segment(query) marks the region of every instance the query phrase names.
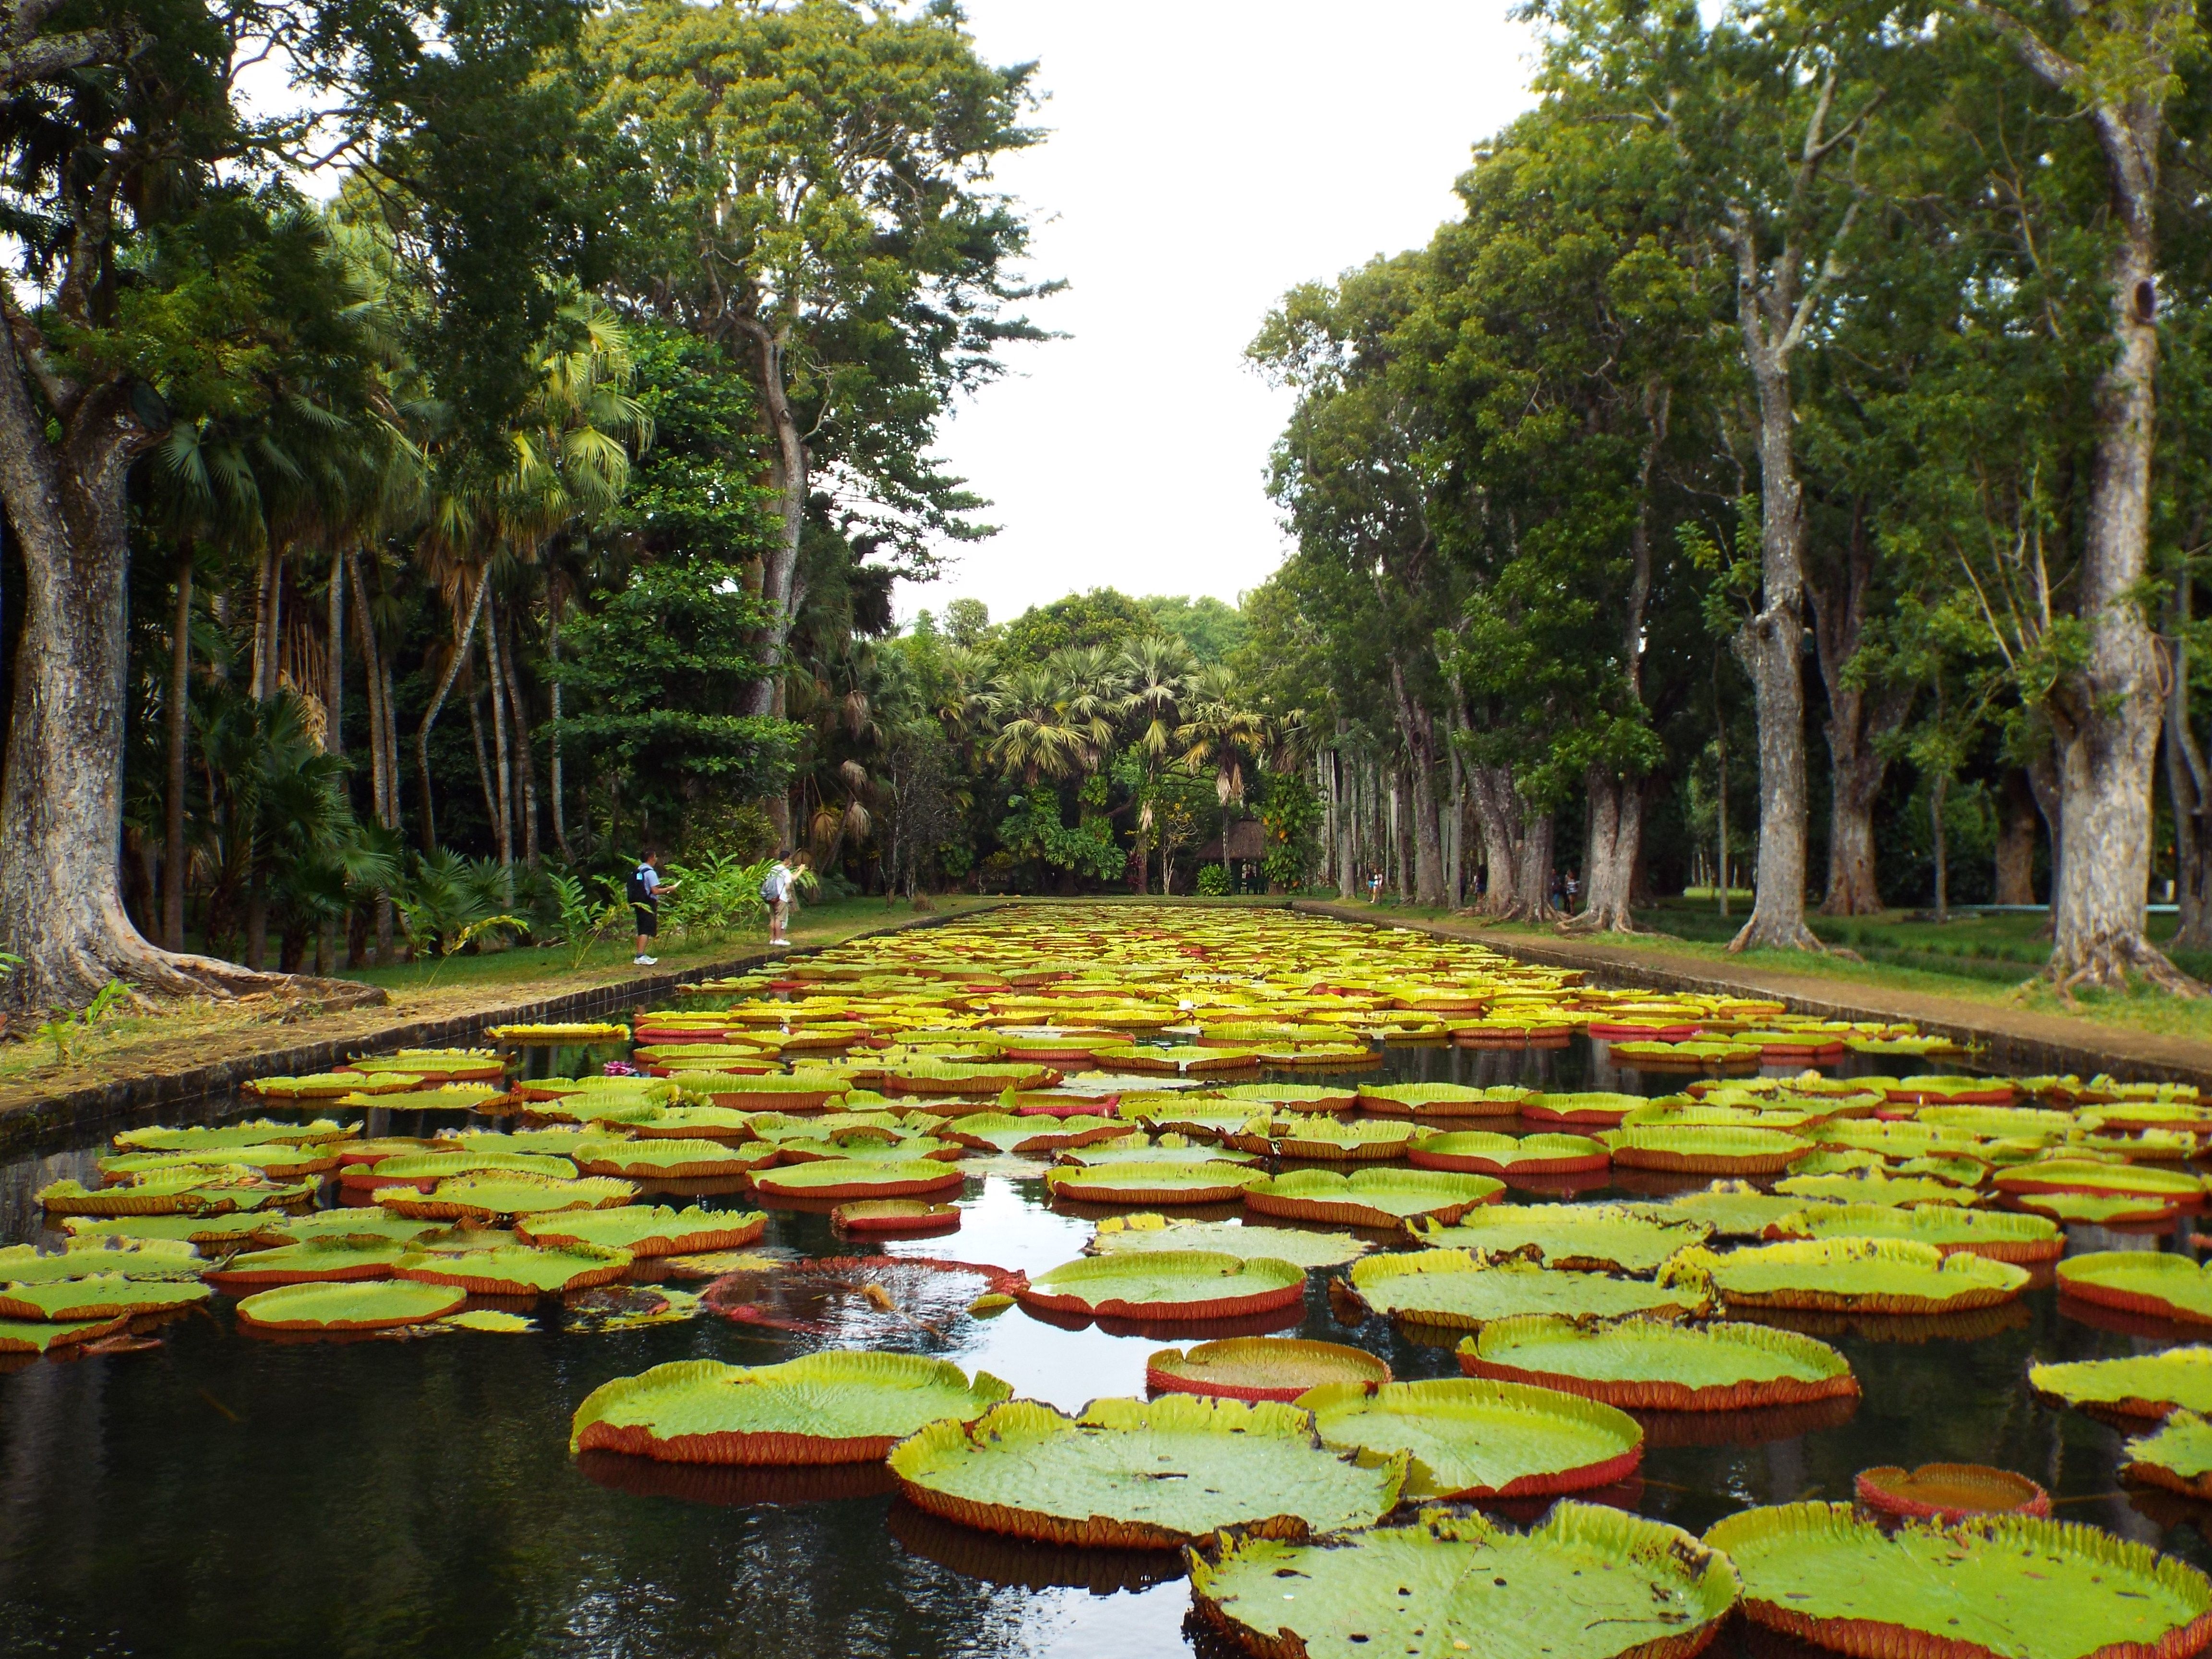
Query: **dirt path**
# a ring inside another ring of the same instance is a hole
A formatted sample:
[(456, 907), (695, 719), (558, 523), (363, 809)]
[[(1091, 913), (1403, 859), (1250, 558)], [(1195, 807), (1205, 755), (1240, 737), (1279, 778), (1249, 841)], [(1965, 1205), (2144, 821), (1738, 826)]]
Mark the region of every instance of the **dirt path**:
[(1340, 919), (1408, 927), (1441, 936), (1475, 940), (1526, 962), (1587, 970), (1600, 983), (1690, 992), (1770, 996), (1784, 1000), (1796, 1012), (1837, 1018), (1904, 1020), (1987, 1050), (1981, 1059), (1990, 1066), (2027, 1074), (2109, 1072), (2127, 1080), (2189, 1082), (2212, 1090), (2212, 1040), (2131, 1030), (2091, 1019), (1916, 991), (1891, 990), (1807, 971), (1740, 967), (1647, 946), (1622, 947), (1571, 939), (1540, 939), (1486, 928), (1478, 920), (1393, 921), (1361, 905), (1302, 902), (1295, 908)]

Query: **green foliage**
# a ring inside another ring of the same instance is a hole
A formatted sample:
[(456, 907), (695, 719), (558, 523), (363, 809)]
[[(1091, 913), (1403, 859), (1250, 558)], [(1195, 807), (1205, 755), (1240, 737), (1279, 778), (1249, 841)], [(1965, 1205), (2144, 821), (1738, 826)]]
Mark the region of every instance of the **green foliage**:
[(1233, 883), (1228, 870), (1222, 866), (1210, 863), (1200, 867), (1196, 876), (1196, 890), (1200, 895), (1208, 896), (1226, 896), (1233, 892)]
[(687, 936), (714, 942), (765, 921), (766, 905), (760, 890), (774, 863), (770, 858), (747, 861), (736, 855), (708, 853), (691, 863), (671, 862), (667, 868), (674, 892), (661, 903), (663, 920)]
[(590, 952), (605, 937), (618, 933), (629, 919), (629, 910), (616, 884), (601, 878), (609, 895), (604, 902), (593, 902), (582, 878), (555, 872), (549, 878), (558, 911), (559, 938), (572, 971), (580, 969)]
[(1300, 770), (1272, 775), (1267, 781), (1259, 817), (1265, 832), (1264, 873), (1270, 884), (1292, 892), (1304, 888), (1319, 856), (1316, 835), (1324, 816), (1324, 805), (1307, 772)]

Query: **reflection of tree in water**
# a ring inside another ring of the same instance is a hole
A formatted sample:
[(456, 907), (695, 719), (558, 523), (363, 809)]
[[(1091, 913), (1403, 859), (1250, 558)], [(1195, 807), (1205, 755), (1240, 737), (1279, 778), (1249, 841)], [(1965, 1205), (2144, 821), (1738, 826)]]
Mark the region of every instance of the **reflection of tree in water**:
[(885, 1520), (890, 1533), (905, 1549), (969, 1577), (1035, 1590), (1059, 1588), (1083, 1589), (1096, 1595), (1138, 1591), (1182, 1577), (1186, 1569), (1181, 1550), (1125, 1550), (1065, 1547), (986, 1532), (927, 1512), (902, 1498), (891, 1504)]
[(708, 1286), (702, 1298), (707, 1309), (740, 1325), (836, 1340), (852, 1345), (890, 1341), (921, 1331), (945, 1338), (969, 1317), (970, 1304), (985, 1294), (1011, 1294), (1026, 1282), (1023, 1275), (990, 1266), (915, 1256), (839, 1256), (761, 1267), (726, 1275)]

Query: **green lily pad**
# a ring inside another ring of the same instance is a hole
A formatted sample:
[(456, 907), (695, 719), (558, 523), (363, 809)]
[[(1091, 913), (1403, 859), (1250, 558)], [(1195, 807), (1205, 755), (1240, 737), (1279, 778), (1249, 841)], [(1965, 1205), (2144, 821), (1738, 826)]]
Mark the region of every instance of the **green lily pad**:
[(765, 1230), (768, 1217), (758, 1212), (709, 1211), (695, 1206), (680, 1210), (667, 1206), (629, 1206), (608, 1209), (568, 1211), (518, 1219), (517, 1234), (530, 1243), (556, 1247), (581, 1244), (624, 1250), (639, 1258), (741, 1249), (757, 1241)]
[(1494, 1202), (1504, 1190), (1504, 1183), (1492, 1177), (1441, 1171), (1366, 1168), (1346, 1175), (1327, 1170), (1298, 1170), (1252, 1184), (1243, 1194), (1246, 1208), (1254, 1213), (1344, 1225), (1394, 1228), (1414, 1218), (1427, 1217), (1447, 1224), (1459, 1219), (1475, 1206)]
[(1597, 1137), (1607, 1148), (1613, 1165), (1721, 1176), (1779, 1176), (1795, 1158), (1810, 1150), (1810, 1142), (1778, 1130), (1744, 1127), (1660, 1126), (1619, 1128), (1601, 1133)]
[(1930, 1177), (1894, 1176), (1876, 1170), (1852, 1173), (1793, 1175), (1776, 1183), (1776, 1194), (1788, 1199), (1814, 1200), (1839, 1206), (1902, 1208), (1925, 1206), (1955, 1206), (1971, 1204), (1973, 1193), (1950, 1182)]
[(739, 1176), (775, 1156), (774, 1150), (708, 1139), (671, 1138), (614, 1140), (594, 1138), (574, 1149), (575, 1170), (585, 1175), (647, 1180), (714, 1179)]
[(1624, 1408), (1673, 1411), (1731, 1411), (1804, 1403), (1860, 1393), (1848, 1362), (1831, 1346), (1807, 1335), (1745, 1322), (1680, 1327), (1644, 1317), (1593, 1323), (1547, 1315), (1492, 1321), (1458, 1346), (1461, 1366), (1468, 1375), (1557, 1389)]
[(1381, 1161), (1405, 1156), (1417, 1131), (1410, 1120), (1382, 1118), (1340, 1120), (1325, 1115), (1291, 1115), (1273, 1120), (1267, 1133), (1274, 1152), (1282, 1158), (1334, 1162)]
[(149, 1127), (120, 1131), (112, 1138), (118, 1149), (147, 1152), (180, 1152), (277, 1145), (305, 1146), (344, 1140), (360, 1134), (362, 1125), (322, 1118), (307, 1124), (281, 1123), (264, 1119), (222, 1126)]
[(2149, 1251), (2105, 1251), (2076, 1255), (2060, 1262), (2056, 1272), (2062, 1294), (2155, 1317), (2192, 1323), (2212, 1324), (2212, 1268), (2179, 1255)]
[(1060, 1118), (993, 1112), (970, 1114), (951, 1120), (944, 1132), (945, 1137), (975, 1150), (1015, 1153), (1054, 1152), (1123, 1138), (1130, 1131), (1127, 1121), (1087, 1114)]
[(96, 1167), (109, 1182), (130, 1180), (157, 1173), (196, 1169), (213, 1173), (245, 1172), (269, 1181), (289, 1182), (320, 1175), (338, 1167), (340, 1155), (335, 1147), (301, 1147), (286, 1145), (264, 1145), (238, 1147), (199, 1149), (185, 1152), (134, 1152), (108, 1155), (96, 1160)]
[(1168, 1348), (1149, 1356), (1146, 1372), (1147, 1387), (1155, 1393), (1176, 1392), (1237, 1400), (1291, 1401), (1312, 1389), (1331, 1384), (1344, 1384), (1362, 1392), (1391, 1381), (1391, 1370), (1383, 1360), (1362, 1350), (1337, 1344), (1279, 1337), (1243, 1337), (1200, 1343), (1188, 1349)]
[(482, 1309), (466, 1310), (441, 1317), (435, 1323), (459, 1329), (496, 1334), (521, 1334), (537, 1329), (535, 1322), (525, 1316), (498, 1310)]
[(233, 1293), (293, 1283), (380, 1279), (392, 1277), (393, 1265), (406, 1254), (407, 1245), (395, 1241), (372, 1241), (334, 1237), (240, 1254), (208, 1274), (211, 1282)]
[(1155, 1548), (1188, 1543), (1225, 1527), (1242, 1526), (1259, 1534), (1326, 1532), (1374, 1523), (1395, 1504), (1406, 1474), (1402, 1456), (1368, 1468), (1323, 1449), (1306, 1413), (1288, 1406), (1170, 1395), (1148, 1403), (1115, 1398), (1097, 1401), (1078, 1419), (1026, 1400), (1001, 1404), (969, 1427), (953, 1422), (933, 1423), (893, 1449), (888, 1462), (908, 1500), (929, 1512), (983, 1528), (1054, 1543), (1096, 1547)]
[(1609, 1127), (1618, 1125), (1627, 1114), (1649, 1103), (1648, 1097), (1609, 1091), (1584, 1091), (1565, 1093), (1539, 1093), (1522, 1103), (1520, 1115), (1532, 1121), (1560, 1122), (1596, 1127)]
[(599, 1176), (568, 1180), (526, 1175), (482, 1174), (444, 1180), (428, 1195), (406, 1186), (381, 1189), (375, 1194), (377, 1204), (404, 1217), (451, 1220), (538, 1214), (576, 1208), (612, 1207), (630, 1203), (636, 1196), (636, 1187), (629, 1182)]
[(2167, 1488), (2202, 1500), (2212, 1499), (2212, 1421), (2194, 1412), (2175, 1411), (2155, 1432), (2128, 1440), (2124, 1450), (2128, 1461), (2120, 1471), (2124, 1479)]
[(1730, 1307), (1775, 1308), (1893, 1314), (1954, 1312), (2008, 1302), (2027, 1287), (2030, 1275), (2021, 1267), (1967, 1253), (1945, 1255), (1934, 1245), (1896, 1238), (1844, 1237), (1793, 1242), (1743, 1249), (1720, 1256), (1704, 1251), (1687, 1252), (1674, 1265), (1707, 1272)]
[(611, 1283), (626, 1275), (632, 1259), (628, 1251), (580, 1244), (558, 1249), (539, 1249), (519, 1244), (459, 1254), (417, 1252), (403, 1256), (393, 1266), (394, 1277), (412, 1282), (457, 1287), (471, 1294), (520, 1297), (563, 1293)]
[(1612, 1484), (1632, 1474), (1640, 1462), (1644, 1431), (1624, 1411), (1581, 1396), (1523, 1384), (1466, 1377), (1383, 1384), (1372, 1392), (1358, 1384), (1328, 1383), (1300, 1398), (1298, 1404), (1312, 1412), (1324, 1443), (1334, 1449), (1408, 1455), (1407, 1496), (1461, 1498), (1550, 1496)]
[(2212, 1347), (2190, 1346), (2108, 1359), (2033, 1364), (2027, 1380), (2034, 1391), (2074, 1406), (2103, 1407), (2122, 1415), (2160, 1418), (2179, 1407), (2212, 1416)]
[(106, 1218), (82, 1216), (65, 1217), (63, 1224), (71, 1240), (112, 1238), (186, 1242), (206, 1252), (215, 1252), (248, 1244), (284, 1243), (279, 1234), (301, 1218), (283, 1212), (233, 1212), (210, 1215), (185, 1214), (126, 1216)]
[(2002, 1193), (2021, 1195), (2048, 1192), (2075, 1192), (2098, 1195), (2159, 1196), (2180, 1203), (2201, 1203), (2207, 1192), (2204, 1178), (2191, 1172), (2153, 1164), (2096, 1161), (2078, 1158), (2057, 1157), (2030, 1162), (1996, 1172), (1992, 1183)]
[(1371, 1085), (1363, 1085), (1358, 1091), (1359, 1104), (1365, 1112), (1425, 1121), (1449, 1118), (1511, 1117), (1517, 1114), (1522, 1103), (1534, 1097), (1536, 1091), (1516, 1085), (1489, 1087), (1431, 1083)]
[(1139, 1132), (1118, 1137), (1091, 1141), (1080, 1146), (1070, 1146), (1059, 1150), (1060, 1164), (1090, 1166), (1110, 1164), (1201, 1164), (1210, 1163), (1251, 1164), (1255, 1154), (1237, 1149), (1196, 1142), (1179, 1134), (1164, 1133), (1155, 1139)]
[(0, 1285), (0, 1320), (72, 1322), (97, 1321), (181, 1308), (211, 1297), (210, 1287), (194, 1279), (141, 1279), (112, 1273), (86, 1278), (53, 1280), (42, 1283)]
[(1670, 1319), (1700, 1315), (1711, 1305), (1711, 1291), (1687, 1279), (1673, 1285), (1589, 1273), (1571, 1273), (1520, 1261), (1489, 1262), (1465, 1250), (1437, 1249), (1366, 1257), (1351, 1265), (1351, 1284), (1372, 1309), (1405, 1323), (1475, 1330), (1492, 1320), (1549, 1312), (1577, 1318), (1643, 1315)]
[(563, 1179), (573, 1178), (579, 1171), (570, 1158), (542, 1153), (500, 1152), (478, 1147), (467, 1150), (394, 1156), (349, 1172), (343, 1180), (350, 1186), (407, 1182), (427, 1188), (448, 1178), (474, 1174), (519, 1174)]
[(184, 1280), (198, 1279), (209, 1265), (189, 1241), (96, 1237), (71, 1239), (64, 1252), (42, 1255), (30, 1244), (0, 1248), (0, 1285), (30, 1285), (115, 1275), (135, 1279)]
[(1702, 1222), (1721, 1237), (1759, 1238), (1767, 1226), (1783, 1217), (1806, 1209), (1808, 1201), (1801, 1196), (1778, 1196), (1759, 1191), (1747, 1182), (1717, 1182), (1705, 1190), (1680, 1194), (1662, 1204), (1650, 1206), (1651, 1213)]
[(1309, 1544), (1248, 1536), (1221, 1539), (1207, 1554), (1191, 1553), (1192, 1597), (1202, 1618), (1247, 1651), (1318, 1659), (1362, 1659), (1372, 1654), (1478, 1655), (1483, 1659), (1650, 1659), (1700, 1651), (1735, 1602), (1736, 1577), (1729, 1562), (1677, 1528), (1612, 1508), (1562, 1499), (1538, 1528), (1516, 1534), (1482, 1515), (1425, 1510), (1414, 1525), (1352, 1532)]
[(339, 1332), (391, 1328), (439, 1319), (461, 1308), (467, 1293), (458, 1287), (392, 1279), (364, 1282), (292, 1285), (259, 1292), (241, 1300), (235, 1310), (240, 1322), (249, 1328), (291, 1332)]
[(857, 1199), (912, 1196), (959, 1188), (965, 1178), (956, 1166), (925, 1158), (902, 1163), (841, 1158), (812, 1162), (757, 1171), (750, 1177), (756, 1191), (768, 1195), (793, 1198)]
[(1203, 1251), (1157, 1250), (1085, 1256), (1035, 1277), (1018, 1295), (1025, 1305), (1061, 1313), (1134, 1319), (1224, 1319), (1262, 1313), (1296, 1305), (1304, 1300), (1306, 1270), (1283, 1260)]
[(778, 1364), (748, 1367), (707, 1360), (677, 1361), (604, 1384), (586, 1398), (572, 1419), (571, 1453), (605, 1449), (667, 1462), (751, 1465), (805, 1465), (879, 1461), (901, 1439), (931, 1423), (970, 1423), (1012, 1393), (1009, 1385), (982, 1371), (971, 1379), (948, 1362), (900, 1353), (832, 1351)]
[(2071, 1112), (2027, 1107), (2007, 1107), (1990, 1105), (1941, 1105), (1923, 1108), (1914, 1120), (1933, 1127), (1990, 1139), (2063, 1139), (2077, 1125)]
[(89, 1188), (70, 1178), (42, 1187), (34, 1196), (50, 1215), (108, 1217), (203, 1214), (269, 1209), (312, 1201), (320, 1187), (319, 1177), (292, 1183), (267, 1181), (249, 1173), (218, 1174), (197, 1167), (154, 1172), (124, 1185)]
[(403, 1244), (444, 1228), (445, 1221), (400, 1216), (380, 1206), (345, 1206), (337, 1208), (272, 1217), (262, 1224), (261, 1238), (269, 1244), (302, 1243), (319, 1240), (350, 1240)]
[(1559, 1133), (1540, 1133), (1519, 1137), (1480, 1130), (1425, 1133), (1417, 1138), (1408, 1154), (1413, 1167), (1501, 1176), (1551, 1175), (1603, 1171), (1609, 1164), (1609, 1152), (1600, 1141), (1583, 1136)]
[(1264, 1170), (1220, 1160), (1197, 1164), (1117, 1163), (1055, 1168), (1046, 1174), (1047, 1183), (1054, 1196), (1078, 1202), (1130, 1205), (1200, 1204), (1236, 1201), (1251, 1185), (1266, 1180)]
[(122, 1330), (128, 1325), (128, 1315), (103, 1319), (77, 1321), (0, 1320), (0, 1356), (46, 1354), (91, 1341)]
[(1882, 1121), (1839, 1119), (1808, 1130), (1808, 1136), (1821, 1145), (1868, 1150), (1894, 1160), (1948, 1152), (1972, 1154), (1982, 1146), (1978, 1138), (1960, 1131), (1944, 1129), (1917, 1121)]
[(2025, 1263), (2054, 1260), (2064, 1252), (2065, 1237), (2056, 1224), (2039, 1216), (1927, 1205), (1907, 1210), (1883, 1206), (1821, 1205), (1778, 1218), (1766, 1231), (1775, 1239), (1814, 1239), (1849, 1237), (1905, 1238), (1934, 1245), (1946, 1255), (1967, 1250), (1996, 1261)]
[(1249, 1224), (1240, 1222), (1200, 1222), (1141, 1212), (1102, 1219), (1085, 1252), (1097, 1255), (1171, 1250), (1196, 1250), (1283, 1260), (1308, 1270), (1342, 1265), (1373, 1250), (1374, 1244), (1352, 1235)]
[(1425, 1219), (1412, 1224), (1412, 1234), (1423, 1244), (1498, 1254), (1533, 1250), (1534, 1259), (1553, 1268), (1647, 1275), (1681, 1249), (1704, 1243), (1711, 1236), (1711, 1228), (1699, 1221), (1661, 1219), (1647, 1210), (1620, 1205), (1540, 1204), (1492, 1206), (1471, 1210), (1452, 1226), (1443, 1226)]
[(2094, 1654), (2191, 1652), (2212, 1629), (2212, 1579), (2177, 1560), (2086, 1526), (2014, 1516), (1982, 1516), (1946, 1527), (1912, 1522), (1887, 1532), (1844, 1504), (1799, 1504), (1729, 1516), (1706, 1532), (1705, 1543), (1729, 1555), (1741, 1577), (1743, 1610), (1752, 1620), (1817, 1643), (1848, 1632), (1874, 1651), (2004, 1656), (2004, 1659), (2080, 1659)]
[(2061, 1221), (2097, 1225), (2148, 1224), (2171, 1220), (2177, 1212), (2172, 1202), (2155, 1194), (2132, 1196), (2063, 1192), (2017, 1194), (2012, 1200), (2023, 1209)]

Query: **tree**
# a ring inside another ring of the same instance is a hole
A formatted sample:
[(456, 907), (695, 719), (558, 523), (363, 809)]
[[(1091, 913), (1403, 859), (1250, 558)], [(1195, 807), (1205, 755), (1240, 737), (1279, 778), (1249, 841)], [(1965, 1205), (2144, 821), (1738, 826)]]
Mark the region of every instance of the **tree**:
[(952, 395), (996, 374), (1000, 345), (1036, 333), (1006, 307), (1030, 293), (1007, 274), (1026, 244), (1024, 222), (981, 184), (994, 157), (1036, 141), (1017, 121), (1028, 97), (1029, 68), (993, 69), (977, 58), (952, 5), (934, 3), (909, 18), (832, 0), (730, 0), (708, 7), (649, 0), (603, 15), (586, 41), (592, 115), (609, 144), (634, 151), (633, 252), (620, 284), (635, 304), (717, 343), (750, 363), (769, 441), (769, 483), (778, 497), (780, 531), (750, 580), (764, 602), (757, 678), (744, 712), (766, 718), (782, 710), (779, 664), (795, 617), (802, 540), (818, 489), (842, 495), (879, 550), (910, 575), (933, 568), (935, 541), (983, 534), (969, 515), (980, 503), (927, 459), (938, 418)]
[[(556, 125), (524, 106), (520, 81), (572, 18), (562, 6), (529, 0), (448, 13), (390, 0), (343, 9), (309, 3), (228, 12), (189, 0), (160, 0), (117, 20), (131, 49), (100, 75), (20, 82), (0, 118), (0, 186), (39, 303), (0, 295), (0, 498), (26, 562), (25, 617), (0, 806), (0, 936), (25, 960), (4, 993), (15, 1006), (83, 1002), (118, 975), (156, 990), (195, 993), (266, 982), (219, 962), (161, 952), (141, 937), (122, 905), (118, 882), (128, 483), (132, 465), (181, 414), (263, 398), (252, 330), (267, 282), (252, 241), (210, 234), (234, 217), (241, 179), (270, 168), (310, 136), (294, 123), (249, 120), (235, 102), (234, 62), (273, 40), (305, 79), (333, 93), (341, 153), (410, 157), (420, 222), (445, 253), (434, 281), (456, 300), (477, 283), (504, 288), (501, 312), (456, 303), (444, 317), (450, 341), (471, 353), (504, 318), (536, 316), (522, 273), (544, 267), (562, 230), (542, 190), (516, 187), (508, 166)], [(465, 178), (437, 152), (441, 142), (482, 123), (487, 103), (504, 106), (496, 137), (470, 156)], [(498, 399), (489, 382), (466, 388), (465, 405)]]

